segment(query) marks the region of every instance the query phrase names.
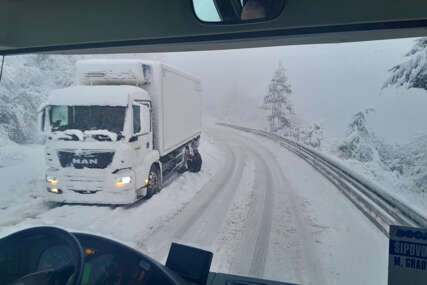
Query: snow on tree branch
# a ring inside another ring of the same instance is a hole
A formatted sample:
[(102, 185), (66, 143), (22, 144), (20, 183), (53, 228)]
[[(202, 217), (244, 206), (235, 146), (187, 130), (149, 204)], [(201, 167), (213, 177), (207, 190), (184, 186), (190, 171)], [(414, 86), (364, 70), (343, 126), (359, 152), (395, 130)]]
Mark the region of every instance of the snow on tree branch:
[(408, 89), (413, 88), (419, 88), (427, 90), (427, 38), (420, 38), (422, 39), (417, 39), (415, 45), (406, 55), (408, 59), (407, 61), (395, 66), (390, 69), (391, 75), (386, 81), (382, 87), (385, 88), (390, 86), (394, 86), (398, 87), (402, 86)]
[[(369, 108), (355, 114), (352, 119), (352, 120), (348, 126), (346, 133), (346, 137), (342, 143), (338, 148), (340, 152), (340, 157), (346, 159), (355, 159), (364, 162), (372, 161), (379, 156), (376, 145), (377, 145), (377, 140), (374, 133), (369, 129), (367, 119), (367, 115), (375, 111), (373, 108)], [(377, 159), (378, 161), (381, 159)]]

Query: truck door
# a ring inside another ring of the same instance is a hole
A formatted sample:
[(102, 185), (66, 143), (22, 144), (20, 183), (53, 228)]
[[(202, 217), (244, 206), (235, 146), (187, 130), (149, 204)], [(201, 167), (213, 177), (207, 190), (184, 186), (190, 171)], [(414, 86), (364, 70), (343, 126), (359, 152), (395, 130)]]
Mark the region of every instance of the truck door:
[(142, 173), (143, 169), (143, 164), (145, 156), (151, 151), (152, 147), (151, 115), (151, 106), (150, 102), (143, 101), (145, 102), (137, 102), (133, 103), (132, 107), (133, 135), (129, 141), (132, 145), (134, 151), (135, 157), (135, 164), (134, 166), (136, 174), (136, 180), (137, 188), (144, 186), (144, 179), (147, 177), (142, 177), (142, 175), (138, 175), (138, 173)]

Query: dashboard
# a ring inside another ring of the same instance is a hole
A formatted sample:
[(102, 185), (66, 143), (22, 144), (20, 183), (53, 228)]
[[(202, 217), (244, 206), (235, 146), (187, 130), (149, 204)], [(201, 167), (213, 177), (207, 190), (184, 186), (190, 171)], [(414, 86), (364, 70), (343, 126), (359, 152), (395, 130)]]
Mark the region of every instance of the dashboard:
[(72, 259), (72, 253), (70, 248), (65, 245), (57, 245), (50, 247), (43, 251), (40, 257), (39, 262), (37, 267), (37, 271), (49, 269), (57, 269), (71, 263)]
[[(159, 284), (174, 284), (167, 278), (172, 273), (162, 274), (160, 264), (136, 251), (116, 242), (106, 239), (86, 234), (74, 234), (79, 241), (83, 250), (84, 260), (81, 285), (136, 285)], [(75, 255), (67, 244), (43, 235), (27, 237), (23, 240), (0, 244), (0, 284), (9, 284), (26, 275), (38, 272), (49, 271), (57, 271), (74, 263)], [(71, 283), (72, 274), (68, 276), (63, 276), (62, 280), (68, 280), (65, 285)]]
[(228, 274), (209, 272), (213, 254), (200, 249), (173, 243), (165, 266), (136, 250), (115, 241), (103, 237), (80, 233), (69, 233), (61, 229), (50, 227), (38, 227), (21, 231), (4, 238), (0, 239), (0, 284), (11, 285), (21, 284), (26, 285), (147, 285), (155, 284), (163, 285), (188, 285), (192, 284), (207, 285), (285, 285), (290, 283), (278, 282)]
[[(82, 246), (84, 254), (84, 260), (83, 273), (81, 285), (97, 285), (101, 284), (110, 285), (137, 285), (160, 284), (172, 284), (159, 270), (160, 264), (154, 263), (155, 261), (125, 246), (110, 240), (103, 238), (101, 243), (99, 237), (85, 234), (75, 234), (80, 242)], [(67, 251), (61, 251), (65, 258), (67, 258)]]
[[(111, 252), (86, 248), (85, 257), (84, 268), (81, 285), (85, 285), (106, 284), (126, 284), (127, 279), (139, 280), (142, 285), (143, 283), (144, 273), (138, 272), (137, 266), (127, 274), (128, 268), (122, 260)], [(65, 245), (55, 245), (44, 250), (40, 257), (37, 269), (37, 271), (41, 271), (49, 269), (55, 270), (72, 263), (73, 256), (70, 248)]]

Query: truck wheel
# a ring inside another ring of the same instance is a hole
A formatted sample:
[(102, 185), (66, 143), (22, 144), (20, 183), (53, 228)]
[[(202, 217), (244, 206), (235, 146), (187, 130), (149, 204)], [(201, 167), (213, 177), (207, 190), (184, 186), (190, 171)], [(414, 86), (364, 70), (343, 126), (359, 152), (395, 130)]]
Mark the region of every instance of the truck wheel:
[(153, 165), (150, 170), (149, 177), (149, 182), (147, 188), (147, 193), (146, 198), (148, 199), (152, 197), (155, 193), (159, 192), (161, 186), (160, 185), (160, 172), (158, 168)]

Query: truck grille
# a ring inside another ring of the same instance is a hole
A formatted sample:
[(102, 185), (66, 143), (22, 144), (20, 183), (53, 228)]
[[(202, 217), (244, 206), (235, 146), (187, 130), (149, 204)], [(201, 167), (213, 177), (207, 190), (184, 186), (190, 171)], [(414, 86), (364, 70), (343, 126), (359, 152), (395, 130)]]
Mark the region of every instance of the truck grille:
[(85, 152), (82, 154), (76, 154), (75, 152), (67, 151), (58, 151), (58, 155), (61, 167), (72, 167), (78, 169), (88, 168), (97, 169), (103, 169), (109, 166), (113, 160), (114, 152)]

